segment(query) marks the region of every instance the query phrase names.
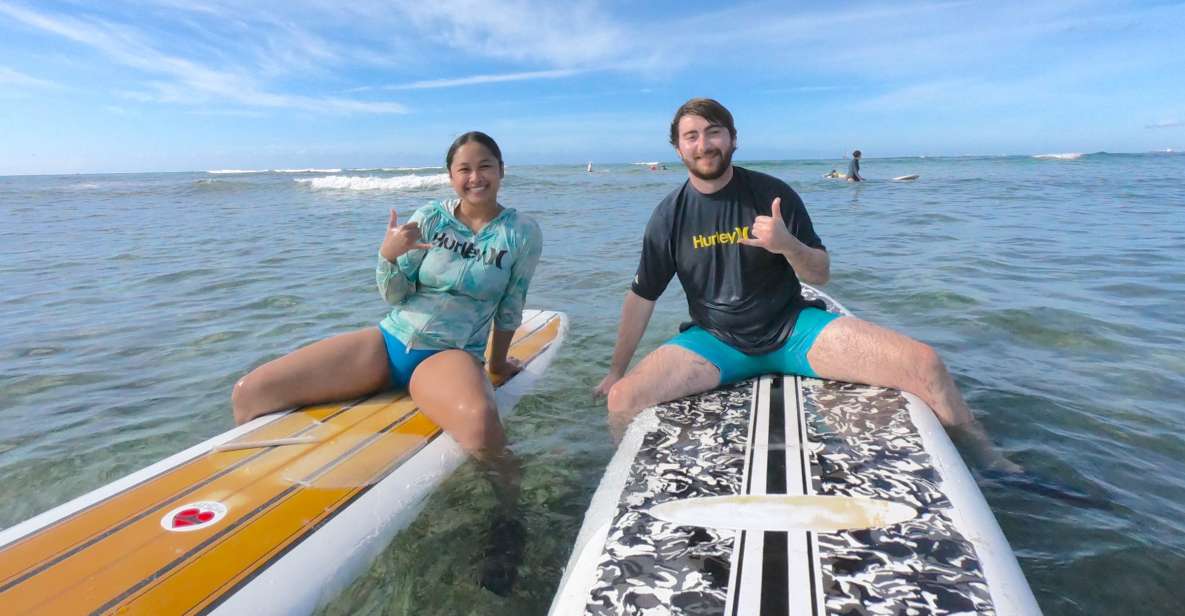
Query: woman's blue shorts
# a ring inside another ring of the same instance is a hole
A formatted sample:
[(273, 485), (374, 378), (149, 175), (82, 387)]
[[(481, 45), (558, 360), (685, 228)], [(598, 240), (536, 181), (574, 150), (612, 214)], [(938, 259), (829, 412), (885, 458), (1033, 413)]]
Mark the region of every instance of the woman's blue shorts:
[(441, 349), (428, 349), (410, 350), (397, 338), (380, 325), (379, 327), (385, 343), (390, 371), (392, 387), (396, 389), (406, 389), (416, 367), (429, 357), (439, 352)]

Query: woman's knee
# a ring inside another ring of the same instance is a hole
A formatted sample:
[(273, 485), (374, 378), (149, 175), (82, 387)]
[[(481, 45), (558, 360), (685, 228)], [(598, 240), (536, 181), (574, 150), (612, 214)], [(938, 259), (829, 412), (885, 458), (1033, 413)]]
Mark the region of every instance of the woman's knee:
[(505, 436), (498, 415), (496, 406), (490, 401), (462, 406), (458, 411), (460, 421), (455, 422), (456, 427), (452, 432), (452, 436), (466, 451), (477, 454), (488, 451), (499, 451), (505, 447)]
[(267, 392), (266, 375), (261, 375), (258, 369), (238, 380), (232, 389), (231, 399), (233, 416), (236, 424), (240, 425), (257, 417), (280, 409), (270, 397)]
[(233, 415), (236, 425), (240, 425), (254, 418), (256, 414), (258, 394), (255, 383), (250, 374), (239, 379), (232, 388), (231, 398)]

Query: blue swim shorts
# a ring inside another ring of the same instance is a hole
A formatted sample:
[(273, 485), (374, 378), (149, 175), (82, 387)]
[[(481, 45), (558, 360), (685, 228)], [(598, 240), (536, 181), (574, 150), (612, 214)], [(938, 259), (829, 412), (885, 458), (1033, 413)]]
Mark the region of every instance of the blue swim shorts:
[(720, 372), (720, 384), (727, 384), (764, 374), (790, 374), (811, 377), (819, 376), (810, 366), (807, 355), (819, 333), (832, 321), (841, 316), (815, 307), (807, 307), (801, 311), (791, 334), (783, 346), (772, 352), (761, 355), (748, 355), (721, 341), (699, 326), (693, 326), (670, 340), (666, 343), (676, 345), (696, 353), (717, 367)]
[(428, 349), (410, 350), (397, 338), (380, 325), (379, 327), (386, 347), (392, 387), (396, 389), (406, 389), (416, 367), (429, 357), (439, 352), (439, 349)]

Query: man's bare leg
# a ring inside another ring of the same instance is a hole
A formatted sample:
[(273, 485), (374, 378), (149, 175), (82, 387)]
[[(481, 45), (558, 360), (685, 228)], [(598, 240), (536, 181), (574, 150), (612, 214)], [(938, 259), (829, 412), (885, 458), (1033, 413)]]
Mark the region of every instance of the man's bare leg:
[(699, 355), (678, 345), (665, 344), (649, 354), (622, 378), (613, 385), (608, 394), (607, 404), (610, 430), (615, 442), (619, 442), (632, 419), (643, 409), (656, 404), (712, 389), (720, 383), (720, 372), (715, 366)]
[(982, 466), (1014, 472), (1022, 469), (996, 452), (982, 425), (975, 419), (942, 360), (932, 347), (897, 332), (854, 317), (840, 317), (826, 326), (818, 336), (807, 357), (812, 368), (821, 378), (895, 388), (915, 394), (931, 407), (942, 424), (959, 440), (965, 441)]

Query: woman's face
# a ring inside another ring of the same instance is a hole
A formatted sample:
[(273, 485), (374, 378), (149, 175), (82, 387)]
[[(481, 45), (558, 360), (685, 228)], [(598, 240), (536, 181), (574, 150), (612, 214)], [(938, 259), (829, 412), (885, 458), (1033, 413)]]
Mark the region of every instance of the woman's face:
[(497, 203), (497, 194), (503, 174), (502, 167), (492, 152), (479, 142), (469, 142), (457, 149), (448, 172), (452, 186), (461, 199), (474, 205), (492, 205)]

